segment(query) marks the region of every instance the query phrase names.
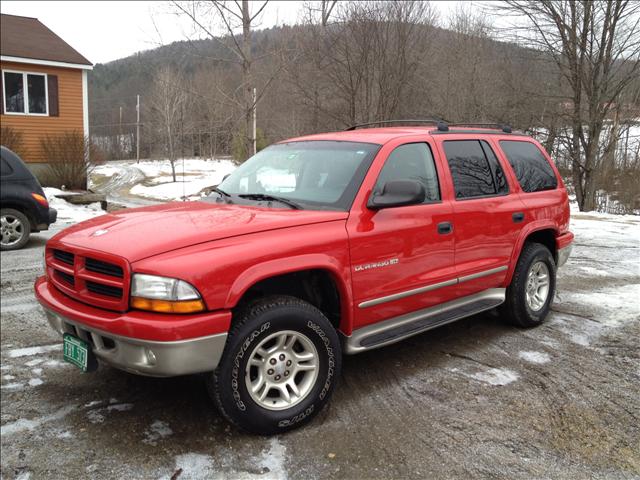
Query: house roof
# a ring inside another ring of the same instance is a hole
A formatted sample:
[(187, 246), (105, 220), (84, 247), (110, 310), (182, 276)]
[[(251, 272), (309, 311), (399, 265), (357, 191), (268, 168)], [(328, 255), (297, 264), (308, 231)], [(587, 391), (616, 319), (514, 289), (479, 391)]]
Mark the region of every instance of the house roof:
[(18, 16), (5, 14), (0, 14), (0, 54), (4, 57), (15, 57), (25, 59), (66, 63), (80, 65), (89, 65), (93, 64), (36, 18)]

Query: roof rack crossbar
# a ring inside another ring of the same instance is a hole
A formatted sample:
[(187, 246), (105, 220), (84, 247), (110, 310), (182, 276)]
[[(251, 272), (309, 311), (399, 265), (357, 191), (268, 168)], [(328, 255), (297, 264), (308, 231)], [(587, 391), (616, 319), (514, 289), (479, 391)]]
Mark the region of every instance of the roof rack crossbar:
[(448, 126), (455, 127), (474, 127), (495, 129), (500, 130), (506, 133), (512, 133), (512, 127), (506, 124), (492, 123), (463, 123), (452, 123)]
[(355, 130), (359, 128), (367, 127), (375, 125), (396, 124), (418, 123), (435, 125), (439, 131), (448, 131), (448, 123), (440, 119), (399, 119), (397, 120), (385, 120), (366, 123), (353, 125), (344, 130), (347, 131), (351, 131)]

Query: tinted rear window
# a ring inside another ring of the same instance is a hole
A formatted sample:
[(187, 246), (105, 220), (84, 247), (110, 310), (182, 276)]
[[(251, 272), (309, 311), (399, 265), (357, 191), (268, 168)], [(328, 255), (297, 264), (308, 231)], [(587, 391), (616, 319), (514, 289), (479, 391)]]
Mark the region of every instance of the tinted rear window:
[(536, 145), (528, 142), (516, 141), (508, 141), (500, 141), (500, 145), (513, 169), (520, 184), (524, 192), (533, 192), (554, 189), (557, 187), (557, 179), (552, 168), (543, 154)]
[(490, 147), (486, 142), (477, 140), (445, 141), (443, 142), (454, 185), (456, 199), (462, 199), (500, 195), (508, 193), (508, 187), (503, 171)]

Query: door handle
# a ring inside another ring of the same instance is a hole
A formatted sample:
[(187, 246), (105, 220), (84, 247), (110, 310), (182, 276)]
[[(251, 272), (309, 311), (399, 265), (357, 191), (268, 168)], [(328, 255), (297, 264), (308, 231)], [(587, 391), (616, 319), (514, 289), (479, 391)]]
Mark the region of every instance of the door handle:
[(525, 217), (525, 216), (523, 212), (516, 212), (518, 213), (513, 213), (512, 218), (514, 223), (519, 223), (523, 221)]
[(451, 233), (453, 230), (453, 225), (449, 222), (442, 222), (437, 225), (437, 227), (438, 233), (441, 234), (445, 235)]

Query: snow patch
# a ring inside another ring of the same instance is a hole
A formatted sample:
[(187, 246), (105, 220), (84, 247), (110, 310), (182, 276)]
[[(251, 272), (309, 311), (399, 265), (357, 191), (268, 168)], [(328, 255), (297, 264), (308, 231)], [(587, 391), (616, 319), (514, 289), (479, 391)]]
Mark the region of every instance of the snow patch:
[(129, 403), (124, 403), (120, 404), (111, 404), (106, 407), (94, 410), (87, 412), (87, 417), (91, 423), (97, 424), (105, 422), (105, 414), (111, 413), (112, 411), (116, 411), (121, 412), (130, 410), (133, 408), (133, 404)]
[(550, 355), (544, 352), (528, 351), (522, 351), (518, 353), (518, 357), (528, 362), (536, 364), (544, 364), (550, 362), (551, 358)]
[(209, 455), (193, 453), (188, 453), (176, 456), (175, 467), (176, 471), (182, 468), (182, 471), (178, 478), (182, 480), (194, 480), (208, 478), (222, 478), (215, 470), (214, 459)]
[(35, 368), (31, 370), (34, 375), (41, 376), (43, 372), (43, 369), (41, 368)]
[(31, 420), (25, 419), (19, 419), (13, 422), (0, 426), (0, 435), (4, 436), (22, 432), (26, 430), (33, 430), (48, 422), (62, 419), (78, 407), (75, 405), (67, 405), (54, 413)]
[(44, 384), (44, 381), (39, 378), (33, 378), (29, 380), (28, 384), (32, 387), (36, 387), (41, 385)]
[(518, 380), (519, 376), (517, 373), (511, 370), (502, 368), (491, 368), (483, 372), (480, 372), (470, 375), (470, 377), (493, 386), (504, 386)]
[(43, 359), (34, 359), (25, 363), (26, 366), (31, 367), (38, 365), (43, 362)]
[(271, 438), (266, 449), (256, 459), (256, 464), (250, 468), (250, 471), (230, 470), (222, 468), (220, 464), (216, 465), (216, 459), (224, 458), (224, 454), (217, 453), (216, 458), (209, 455), (194, 453), (181, 454), (176, 457), (174, 470), (168, 475), (161, 476), (161, 480), (168, 480), (177, 470), (182, 469), (181, 474), (177, 477), (181, 480), (198, 479), (203, 478), (221, 480), (229, 478), (248, 480), (286, 480), (288, 476), (285, 466), (286, 460), (286, 447), (276, 438)]
[(50, 352), (62, 349), (61, 343), (55, 343), (57, 344), (32, 347), (28, 347), (24, 348), (9, 350), (6, 354), (11, 358), (15, 358), (27, 356), (31, 356)]
[(261, 463), (261, 467), (269, 469), (269, 472), (263, 478), (282, 479), (287, 479), (287, 473), (285, 468), (286, 454), (286, 446), (280, 443), (277, 438), (274, 437), (269, 440), (270, 445), (268, 451), (262, 453)]
[(20, 473), (15, 476), (15, 480), (30, 480), (31, 478), (31, 472), (29, 471), (21, 471)]
[(15, 379), (16, 377), (12, 375), (3, 375), (2, 378), (2, 380), (9, 381)]
[(145, 431), (146, 438), (142, 442), (153, 446), (157, 445), (158, 440), (165, 438), (173, 434), (173, 432), (168, 423), (159, 420), (155, 420), (151, 425), (149, 429)]
[(20, 383), (10, 383), (8, 384), (3, 385), (0, 387), (1, 389), (12, 390), (20, 390), (24, 388), (24, 384)]
[(218, 160), (208, 161), (199, 159), (176, 160), (176, 183), (171, 174), (171, 167), (169, 161), (145, 161), (135, 164), (129, 162), (125, 163), (98, 166), (93, 172), (98, 175), (111, 176), (115, 174), (121, 174), (128, 169), (135, 169), (144, 175), (144, 180), (131, 188), (130, 193), (142, 197), (154, 199), (171, 201), (196, 196), (204, 189), (219, 184), (225, 176), (235, 170), (236, 166), (231, 160)]

